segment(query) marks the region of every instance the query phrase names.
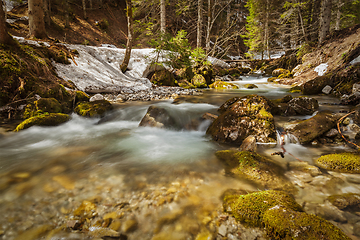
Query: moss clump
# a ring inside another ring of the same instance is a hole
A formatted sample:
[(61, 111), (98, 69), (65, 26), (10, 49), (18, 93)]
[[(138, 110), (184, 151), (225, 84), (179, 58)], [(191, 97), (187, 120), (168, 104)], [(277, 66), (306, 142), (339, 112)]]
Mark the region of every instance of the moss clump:
[(291, 93), (301, 93), (302, 91), (302, 87), (298, 86), (293, 86), (295, 87), (291, 87), (289, 91)]
[(254, 84), (246, 84), (244, 87), (248, 89), (250, 89), (259, 88)]
[(204, 76), (200, 74), (195, 74), (195, 76), (191, 79), (191, 83), (197, 88), (206, 88), (207, 86), (206, 80)]
[(62, 107), (60, 103), (54, 98), (42, 98), (34, 102), (37, 109), (38, 110), (40, 110), (44, 112), (55, 113), (61, 113), (62, 111)]
[(216, 90), (232, 89), (238, 89), (238, 86), (232, 83), (225, 82), (221, 81), (216, 81), (210, 85), (209, 84), (209, 88), (218, 89)]
[(165, 69), (164, 69), (154, 72), (150, 80), (153, 84), (160, 86), (176, 86), (175, 79), (172, 73), (169, 71)]
[(290, 71), (282, 68), (278, 68), (274, 70), (273, 70), (272, 74), (275, 78), (276, 77), (280, 78), (280, 76), (289, 76), (291, 74)]
[(55, 126), (68, 121), (70, 118), (70, 116), (66, 114), (58, 113), (47, 113), (45, 114), (29, 118), (18, 125), (14, 131), (16, 132), (30, 127), (35, 125), (42, 126)]
[(310, 239), (314, 240), (321, 239), (333, 240), (344, 239), (350, 239), (339, 228), (335, 227), (332, 223), (314, 215), (308, 214), (304, 212), (300, 212), (295, 209), (290, 208), (281, 204), (277, 204), (266, 211), (262, 216), (263, 225), (264, 225), (267, 232), (268, 237), (271, 239), (289, 239), (306, 240)]
[(76, 96), (76, 100), (75, 98), (76, 103), (79, 102), (87, 102), (91, 99), (90, 98), (87, 94), (82, 91), (77, 91), (75, 92)]
[(331, 154), (322, 156), (315, 161), (316, 165), (320, 167), (325, 169), (339, 172), (350, 173), (360, 173), (360, 157), (358, 154), (350, 153), (340, 153), (338, 154)]
[(265, 188), (280, 189), (295, 193), (296, 191), (295, 187), (289, 182), (283, 174), (284, 170), (279, 166), (272, 162), (268, 159), (258, 154), (246, 151), (222, 150), (224, 151), (219, 151), (215, 154), (219, 160), (221, 160), (226, 166), (225, 168), (226, 172), (236, 177), (244, 178), (253, 182), (259, 186)]
[(113, 108), (109, 101), (103, 100), (98, 100), (100, 101), (88, 102), (82, 102), (78, 104), (74, 110), (76, 113), (82, 116), (87, 117), (100, 117), (104, 116), (106, 112), (112, 110)]
[(329, 196), (328, 199), (333, 205), (342, 210), (359, 211), (360, 207), (360, 194), (348, 193), (347, 194), (335, 195)]
[(260, 191), (245, 195), (241, 195), (235, 200), (236, 196), (232, 195), (225, 195), (224, 200), (223, 198), (225, 204), (231, 203), (226, 211), (231, 210), (232, 215), (234, 216), (236, 220), (248, 226), (256, 227), (260, 227), (262, 225), (263, 217), (267, 210), (276, 206), (280, 205), (292, 210), (297, 211), (303, 211), (301, 206), (289, 195), (282, 191), (269, 190), (267, 191)]

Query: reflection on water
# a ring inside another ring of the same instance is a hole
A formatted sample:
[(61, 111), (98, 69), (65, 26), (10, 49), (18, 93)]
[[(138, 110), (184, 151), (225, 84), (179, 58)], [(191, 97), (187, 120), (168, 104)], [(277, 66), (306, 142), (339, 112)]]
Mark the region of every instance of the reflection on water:
[[(105, 221), (99, 218), (116, 210), (124, 216), (119, 218), (123, 225), (131, 218), (137, 218), (138, 225), (135, 232), (126, 232), (130, 239), (150, 239), (154, 236), (170, 235), (177, 239), (193, 239), (208, 232), (214, 234), (217, 230), (215, 219), (221, 206), (220, 194), (228, 188), (240, 188), (250, 192), (257, 189), (247, 183), (224, 176), (222, 164), (214, 157), (214, 152), (225, 147), (212, 142), (205, 132), (209, 122), (204, 122), (194, 130), (186, 130), (185, 126), (207, 112), (216, 113), (217, 108), (231, 97), (252, 94), (263, 95), (271, 99), (279, 98), (288, 94), (288, 87), (266, 83), (266, 78), (242, 77), (242, 80), (233, 82), (241, 89), (224, 91), (204, 90), (203, 95), (180, 97), (174, 104), (170, 101), (147, 103), (128, 103), (120, 105), (112, 112), (102, 119), (87, 119), (74, 114), (69, 122), (57, 127), (32, 127), (18, 133), (9, 133), (0, 139), (0, 211), (5, 213), (0, 223), (3, 230), (3, 239), (14, 239), (19, 233), (43, 224), (52, 224), (53, 228), (68, 224), (73, 210), (77, 208), (83, 200), (96, 198), (98, 217), (93, 219), (87, 224), (92, 224), (96, 221)], [(313, 159), (324, 153), (338, 151), (333, 148), (303, 146), (288, 140), (283, 147), (290, 153), (283, 158), (270, 154), (281, 150), (280, 146), (273, 148), (261, 145), (259, 151), (278, 162), (287, 169), (287, 163), (296, 162), (300, 159), (313, 164)], [(181, 127), (180, 130), (137, 127), (151, 103), (167, 109)], [(300, 202), (311, 202), (311, 196), (319, 189), (309, 187), (307, 191), (303, 187), (296, 199)], [(333, 99), (320, 97), (321, 108), (333, 108), (322, 103), (333, 103)], [(359, 186), (346, 185), (347, 191), (360, 193)], [(318, 193), (316, 201), (324, 201), (329, 191), (324, 189), (322, 197)], [(244, 89), (246, 83), (255, 83), (258, 89)], [(279, 117), (275, 119), (280, 127), (288, 118)], [(119, 204), (127, 202), (126, 208), (118, 208)], [(309, 178), (304, 184), (312, 183), (314, 175)], [(289, 171), (290, 178), (298, 175)], [(59, 230), (58, 237), (65, 233)], [(338, 188), (335, 193), (342, 193)]]

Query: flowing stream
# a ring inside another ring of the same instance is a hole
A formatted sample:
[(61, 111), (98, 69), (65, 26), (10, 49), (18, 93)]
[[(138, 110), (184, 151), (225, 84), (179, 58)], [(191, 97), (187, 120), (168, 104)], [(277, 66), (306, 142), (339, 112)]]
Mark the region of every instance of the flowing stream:
[[(242, 80), (233, 82), (241, 87), (237, 90), (205, 90), (201, 96), (182, 96), (175, 101), (143, 102), (132, 102), (116, 105), (116, 109), (102, 119), (87, 119), (73, 114), (70, 121), (60, 126), (52, 127), (32, 127), (18, 133), (7, 133), (0, 137), (0, 211), (2, 215), (0, 222), (0, 239), (13, 239), (22, 234), (30, 234), (28, 229), (39, 229), (32, 239), (95, 239), (101, 235), (90, 227), (77, 233), (69, 233), (65, 227), (72, 227), (73, 213), (85, 199), (95, 203), (97, 215), (84, 225), (110, 227), (104, 222), (106, 214), (118, 214), (111, 223), (120, 222), (118, 229), (127, 235), (129, 239), (194, 239), (202, 234), (217, 232), (222, 215), (221, 210), (221, 194), (227, 189), (231, 188), (256, 191), (256, 187), (247, 182), (225, 176), (222, 164), (214, 156), (215, 151), (230, 148), (214, 142), (205, 133), (210, 122), (204, 122), (195, 128), (191, 128), (191, 121), (200, 117), (207, 112), (216, 114), (219, 106), (233, 96), (244, 96), (250, 94), (259, 94), (271, 99), (280, 98), (288, 94), (288, 87), (266, 83), (267, 78), (249, 77), (242, 77)], [(288, 170), (286, 176), (300, 189), (296, 199), (309, 213), (322, 214), (355, 240), (354, 230), (356, 215), (344, 215), (344, 219), (328, 216), (333, 210), (326, 202), (326, 196), (350, 192), (360, 194), (359, 176), (351, 174), (327, 173), (319, 176)], [(291, 162), (297, 162), (296, 157), (313, 165), (313, 160), (324, 154), (350, 150), (345, 145), (323, 146), (302, 146), (287, 140), (286, 151), (293, 153), (284, 157), (271, 156), (272, 152), (279, 151), (280, 147), (259, 146), (259, 151), (268, 157), (272, 158), (285, 168)], [(137, 126), (151, 104), (166, 108), (175, 119), (180, 129), (162, 129)], [(257, 235), (246, 235), (246, 229), (240, 229), (233, 224), (226, 225), (228, 239), (255, 239)], [(320, 104), (320, 110), (327, 109), (334, 111), (340, 111), (337, 100), (326, 96), (316, 97)], [(276, 124), (281, 127), (289, 121), (290, 117), (275, 117)], [(248, 83), (255, 83), (259, 88), (246, 90), (243, 86)], [(41, 232), (41, 227), (52, 230)], [(213, 237), (221, 238), (216, 233)], [(301, 116), (306, 119), (312, 116)]]

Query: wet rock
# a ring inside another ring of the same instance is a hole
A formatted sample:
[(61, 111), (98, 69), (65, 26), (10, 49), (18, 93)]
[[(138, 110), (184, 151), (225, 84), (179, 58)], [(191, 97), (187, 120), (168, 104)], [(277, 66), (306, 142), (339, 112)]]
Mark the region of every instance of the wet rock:
[(356, 223), (354, 226), (354, 230), (353, 228), (354, 235), (358, 236), (359, 238), (360, 236), (360, 222)]
[(316, 238), (320, 236), (324, 239), (334, 240), (339, 239), (349, 239), (341, 230), (336, 227), (331, 223), (321, 218), (314, 215), (308, 214), (304, 212), (298, 211), (279, 205), (271, 208), (263, 214), (263, 222), (265, 226), (267, 233), (270, 238), (280, 237), (282, 239), (309, 239)]
[(282, 68), (278, 68), (272, 71), (272, 75), (275, 77), (279, 77), (281, 75), (286, 75), (290, 74), (290, 71)]
[(327, 132), (325, 134), (326, 137), (333, 138), (340, 136), (340, 135), (337, 129), (333, 128), (331, 129)]
[(219, 227), (218, 232), (222, 237), (226, 237), (227, 233), (227, 226), (224, 224), (223, 224)]
[(349, 124), (348, 125), (348, 129), (355, 133), (359, 133), (360, 132), (360, 128), (357, 124), (351, 123)]
[(113, 106), (106, 100), (97, 100), (99, 101), (87, 102), (82, 102), (78, 104), (74, 110), (74, 112), (75, 112), (81, 116), (88, 117), (103, 117), (107, 111), (111, 111), (113, 108)]
[(89, 235), (92, 237), (101, 237), (99, 238), (107, 237), (113, 237), (111, 238), (119, 237), (120, 235), (120, 233), (111, 229), (107, 228), (95, 227), (90, 227), (89, 230)]
[(61, 124), (70, 120), (70, 116), (66, 114), (58, 113), (49, 113), (51, 114), (46, 113), (48, 114), (43, 114), (38, 116), (32, 117), (24, 121), (18, 125), (14, 131), (16, 132), (36, 125), (39, 126), (56, 126)]
[(215, 141), (216, 141), (240, 145), (244, 139), (250, 135), (255, 135), (257, 142), (266, 143), (275, 143), (276, 134), (274, 120), (273, 116), (270, 112), (271, 108), (271, 102), (262, 96), (254, 95), (250, 95), (240, 98), (233, 98), (225, 102), (220, 108), (221, 115), (211, 124), (207, 130), (207, 134), (210, 134)]
[(146, 114), (141, 121), (139, 125), (140, 126), (144, 126), (162, 128), (173, 128), (176, 126), (176, 122), (174, 118), (170, 115), (166, 109), (154, 106), (150, 106)]
[(104, 96), (98, 93), (98, 94), (93, 95), (89, 100), (91, 102), (100, 101), (105, 100)]
[(251, 89), (257, 88), (259, 87), (254, 84), (247, 84), (243, 86), (246, 87), (244, 88)]
[(302, 85), (302, 93), (305, 95), (311, 95), (321, 93), (323, 88), (327, 85), (329, 85), (329, 77), (325, 75), (326, 76), (319, 76), (309, 81), (308, 81)]
[(226, 172), (240, 178), (244, 178), (252, 181), (261, 186), (265, 188), (278, 189), (285, 189), (290, 192), (296, 192), (295, 188), (288, 180), (284, 175), (284, 170), (280, 167), (266, 158), (258, 154), (246, 151), (225, 150), (216, 152), (217, 158), (225, 164), (225, 168)]
[(75, 95), (76, 95), (75, 99), (75, 103), (82, 102), (87, 102), (91, 99), (90, 98), (85, 92), (81, 91), (75, 91)]
[(46, 234), (45, 233), (51, 230), (53, 228), (49, 225), (41, 225), (26, 231), (21, 234), (14, 239), (17, 240), (33, 240), (38, 239), (42, 236)]
[(313, 177), (320, 175), (322, 175), (322, 173), (318, 167), (311, 165), (307, 162), (289, 162), (288, 166), (290, 170), (297, 170), (303, 172), (308, 173)]
[(256, 142), (256, 138), (253, 136), (251, 135), (244, 139), (244, 140), (239, 148), (240, 151), (247, 151), (256, 152), (257, 146)]
[(360, 184), (360, 175), (354, 174), (346, 174), (345, 176), (347, 181), (351, 183)]
[(138, 221), (135, 219), (130, 219), (128, 220), (127, 220), (122, 224), (121, 228), (124, 233), (127, 233), (135, 231), (138, 227)]
[(322, 90), (323, 93), (328, 95), (329, 94), (331, 93), (332, 89), (332, 87), (328, 85), (326, 85)]
[(328, 203), (324, 203), (326, 204), (319, 204), (316, 209), (316, 215), (320, 216), (327, 220), (332, 220), (338, 222), (344, 223), (348, 221), (347, 220), (344, 216), (342, 211)]
[(235, 84), (221, 81), (216, 81), (210, 85), (209, 84), (209, 88), (218, 89), (218, 90), (227, 89), (236, 89), (240, 88), (236, 85)]
[(204, 230), (202, 231), (196, 235), (195, 240), (210, 240), (214, 239), (214, 238), (213, 234), (209, 231), (208, 230)]
[(346, 193), (348, 194), (335, 195), (329, 196), (328, 199), (331, 203), (332, 204), (338, 208), (338, 209), (350, 211), (359, 211), (360, 209), (360, 196), (359, 194), (351, 193)]
[(312, 141), (323, 134), (336, 126), (337, 118), (335, 116), (328, 112), (320, 112), (313, 117), (309, 119), (301, 121), (298, 123), (288, 127), (286, 130), (291, 133), (298, 139), (301, 144), (308, 143)]
[(97, 209), (95, 204), (89, 201), (83, 201), (79, 207), (73, 212), (74, 216), (78, 216), (84, 218), (91, 218), (96, 216), (97, 214), (96, 209)]
[(284, 113), (287, 115), (310, 115), (314, 113), (319, 107), (318, 102), (315, 98), (301, 97), (297, 97), (299, 98), (294, 98), (289, 101), (287, 111)]
[(351, 173), (360, 173), (360, 157), (358, 154), (350, 153), (349, 153), (345, 152), (347, 153), (330, 154), (322, 156), (316, 160), (315, 159), (315, 164), (320, 167), (325, 169), (334, 171), (338, 172)]
[(360, 92), (355, 92), (355, 93), (348, 95), (344, 94), (346, 95), (341, 96), (340, 101), (341, 104), (346, 105), (355, 105), (360, 103)]

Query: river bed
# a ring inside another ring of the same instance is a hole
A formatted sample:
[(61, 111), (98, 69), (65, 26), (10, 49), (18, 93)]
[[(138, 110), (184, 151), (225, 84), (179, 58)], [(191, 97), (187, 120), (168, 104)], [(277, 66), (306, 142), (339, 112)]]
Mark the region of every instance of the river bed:
[[(115, 110), (102, 119), (87, 119), (74, 114), (69, 122), (57, 127), (32, 127), (17, 133), (6, 133), (0, 137), (0, 210), (2, 214), (0, 221), (0, 239), (107, 239), (103, 236), (112, 236), (116, 239), (199, 239), (252, 239), (263, 239), (261, 230), (244, 228), (222, 212), (221, 194), (228, 188), (241, 189), (249, 192), (259, 190), (251, 183), (226, 176), (223, 165), (214, 157), (215, 151), (230, 148), (214, 142), (205, 133), (210, 122), (203, 122), (195, 129), (188, 127), (192, 120), (201, 117), (205, 112), (215, 113), (219, 106), (233, 96), (244, 96), (250, 94), (259, 94), (271, 99), (280, 98), (288, 94), (288, 87), (267, 83), (266, 78), (258, 77), (242, 77), (242, 80), (233, 82), (241, 89), (220, 91), (212, 90), (204, 90), (202, 95), (178, 97), (175, 101), (171, 100), (152, 102), (128, 102), (115, 105)], [(360, 213), (343, 213), (334, 208), (326, 201), (326, 196), (350, 192), (360, 194), (360, 176), (355, 174), (342, 174), (330, 172), (313, 175), (292, 169), (290, 165), (298, 163), (296, 157), (312, 165), (314, 160), (323, 154), (352, 150), (345, 145), (339, 144), (331, 146), (302, 146), (288, 141), (285, 149), (293, 154), (283, 157), (271, 156), (272, 152), (278, 151), (279, 147), (259, 146), (259, 152), (275, 160), (287, 170), (286, 176), (298, 187), (299, 192), (295, 197), (308, 213), (320, 215), (330, 220), (353, 239), (360, 239), (354, 235), (360, 222)], [(162, 129), (137, 126), (151, 104), (167, 108), (182, 129)], [(339, 100), (324, 96), (319, 96), (320, 110), (327, 109), (334, 111), (349, 110), (334, 104)], [(288, 122), (290, 118), (276, 117), (275, 121), (279, 127)], [(242, 87), (248, 83), (254, 83), (260, 88), (254, 89), (246, 89)]]

